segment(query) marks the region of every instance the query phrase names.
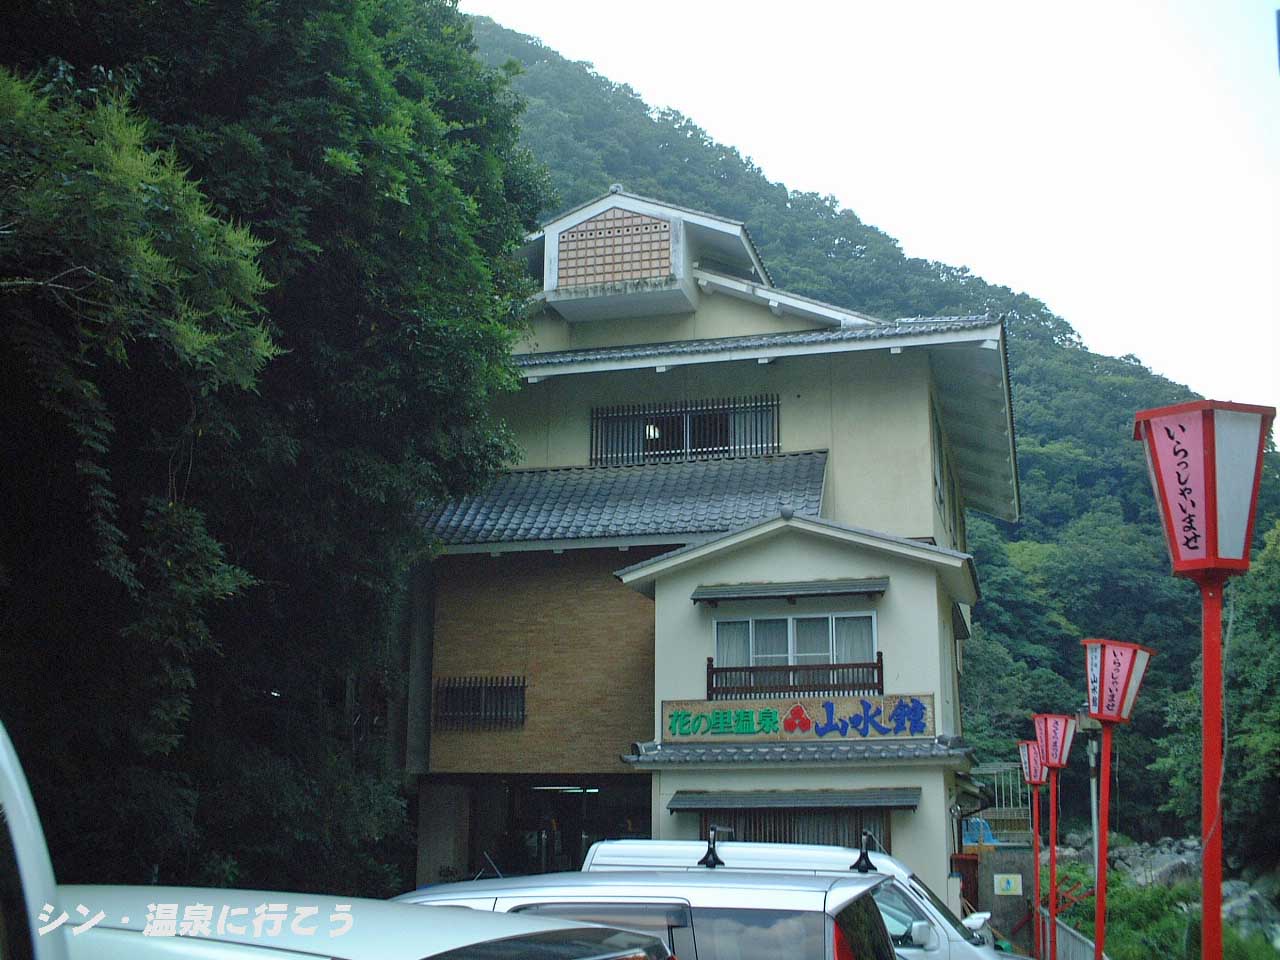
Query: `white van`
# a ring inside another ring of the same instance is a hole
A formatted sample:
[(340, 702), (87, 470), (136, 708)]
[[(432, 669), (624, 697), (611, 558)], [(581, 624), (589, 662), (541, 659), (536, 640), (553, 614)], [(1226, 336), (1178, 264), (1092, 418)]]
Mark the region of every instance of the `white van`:
[[(840, 846), (722, 840), (718, 841), (624, 840), (601, 840), (590, 847), (581, 870), (589, 872), (644, 869), (706, 870), (709, 861), (730, 870), (848, 876), (864, 851)], [(899, 955), (908, 960), (1019, 960), (1016, 955), (996, 950), (994, 934), (987, 923), (989, 913), (974, 913), (962, 921), (906, 864), (886, 854), (866, 851), (872, 870), (890, 877), (892, 882), (881, 886), (873, 894)], [(918, 923), (926, 922), (932, 932), (927, 939), (920, 938)]]
[[(607, 925), (660, 937), (680, 960), (895, 960), (894, 948), (874, 893), (891, 881), (878, 873), (831, 876), (792, 872), (694, 871), (682, 870), (626, 870), (590, 873), (576, 871), (429, 885), (395, 899), (432, 908), (466, 906), (476, 910), (539, 915)], [(923, 925), (915, 932), (925, 939), (931, 934)]]

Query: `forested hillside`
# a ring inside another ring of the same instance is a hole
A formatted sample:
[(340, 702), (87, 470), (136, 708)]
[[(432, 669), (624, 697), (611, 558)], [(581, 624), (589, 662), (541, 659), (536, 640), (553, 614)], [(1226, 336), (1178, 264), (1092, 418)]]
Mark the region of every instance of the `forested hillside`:
[(413, 837), (386, 717), (403, 674), (396, 646), (407, 567), (429, 547), (412, 514), (419, 497), (453, 497), (483, 484), (510, 455), (504, 432), (487, 416), (491, 394), (515, 383), (508, 357), (527, 282), (508, 254), (536, 222), (544, 180), (517, 145), (516, 106), (503, 78), (475, 60), (467, 21), (448, 0), (275, 0), (262, 4), (209, 4), (184, 0), (19, 0), (0, 14), (0, 432), (7, 453), (0, 486), (0, 713), (25, 762), (61, 881), (223, 884), (378, 895), (402, 891), (412, 878)]
[[(512, 85), (526, 100), (522, 140), (548, 169), (558, 196), (548, 213), (591, 198), (618, 181), (628, 190), (745, 221), (780, 287), (882, 317), (984, 313), (1003, 315), (1008, 326), (1025, 519), (1010, 526), (971, 516), (969, 545), (979, 560), (984, 596), (976, 611), (976, 629), (965, 650), (964, 695), (966, 734), (983, 759), (1014, 760), (1014, 740), (1031, 735), (1028, 715), (1035, 710), (1074, 710), (1083, 700), (1082, 637), (1110, 636), (1149, 644), (1158, 650), (1132, 726), (1117, 735), (1118, 792), (1113, 827), (1130, 834), (1197, 833), (1196, 711), (1199, 605), (1192, 585), (1171, 578), (1140, 447), (1130, 440), (1134, 410), (1193, 398), (1189, 388), (1151, 372), (1135, 357), (1112, 358), (1089, 352), (1069, 323), (1036, 298), (985, 282), (965, 269), (905, 256), (895, 240), (828, 197), (793, 191), (768, 179), (733, 147), (714, 142), (689, 117), (648, 106), (630, 89), (488, 20), (477, 19), (474, 31), (483, 57), (493, 66), (520, 67)], [(1274, 634), (1274, 611), (1261, 584), (1280, 576), (1280, 542), (1256, 562), (1234, 623), (1235, 642), (1229, 650), (1230, 776), (1252, 769), (1229, 806), (1229, 848), (1239, 862), (1274, 857), (1280, 843), (1244, 844), (1240, 826), (1251, 805), (1280, 793), (1280, 773), (1273, 739), (1258, 732), (1280, 697), (1280, 663), (1273, 655), (1246, 678), (1232, 657), (1236, 648)], [(1280, 517), (1280, 458), (1270, 453), (1258, 520), (1259, 539)], [(1066, 783), (1068, 816), (1087, 817), (1082, 757)]]

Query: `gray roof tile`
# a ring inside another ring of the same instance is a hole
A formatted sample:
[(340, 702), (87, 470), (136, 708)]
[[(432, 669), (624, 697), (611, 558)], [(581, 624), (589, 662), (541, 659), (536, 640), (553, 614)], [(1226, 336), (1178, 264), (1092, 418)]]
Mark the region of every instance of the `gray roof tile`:
[(871, 763), (889, 760), (961, 760), (970, 753), (970, 748), (952, 738), (939, 738), (934, 740), (894, 740), (785, 743), (770, 742), (754, 743), (664, 743), (643, 753), (622, 755), (623, 762), (642, 766), (733, 763)]
[(922, 791), (920, 787), (882, 787), (845, 790), (835, 789), (796, 790), (792, 789), (735, 791), (677, 790), (666, 806), (670, 811), (691, 810), (760, 809), (888, 808), (917, 809), (920, 803)]
[(586, 539), (719, 533), (778, 514), (781, 505), (790, 506), (796, 513), (817, 515), (821, 508), (826, 451), (766, 456), (617, 466), (518, 470), (502, 475), (484, 494), (463, 498), (423, 512), (422, 523), (446, 545)]
[(874, 340), (976, 329), (992, 326), (996, 321), (987, 316), (908, 318), (867, 326), (765, 334), (710, 339), (690, 340), (515, 355), (514, 360), (519, 367), (548, 366), (578, 363), (638, 359), (647, 357), (693, 355), (787, 346), (792, 346)]

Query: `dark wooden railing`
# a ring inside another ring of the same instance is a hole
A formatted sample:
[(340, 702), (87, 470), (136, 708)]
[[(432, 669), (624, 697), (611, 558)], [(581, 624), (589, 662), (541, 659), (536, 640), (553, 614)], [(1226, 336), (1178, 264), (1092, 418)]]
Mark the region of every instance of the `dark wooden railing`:
[(779, 452), (779, 395), (772, 394), (735, 398), (726, 398), (641, 405), (623, 405), (593, 408), (591, 412), (590, 465), (621, 465), (676, 460), (767, 455)]
[(777, 666), (731, 667), (715, 667), (713, 658), (707, 658), (706, 696), (708, 700), (761, 699), (778, 697), (883, 695), (884, 686), (883, 653), (877, 652), (875, 662)]
[(503, 729), (521, 727), (525, 721), (525, 699), (526, 679), (522, 676), (470, 676), (438, 679), (434, 683), (433, 704), (433, 725), (438, 729)]

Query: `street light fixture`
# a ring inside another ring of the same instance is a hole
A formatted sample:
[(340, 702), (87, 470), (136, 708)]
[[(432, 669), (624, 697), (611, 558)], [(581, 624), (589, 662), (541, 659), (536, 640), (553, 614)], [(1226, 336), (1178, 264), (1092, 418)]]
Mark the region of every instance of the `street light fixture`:
[(1275, 408), (1206, 400), (1140, 411), (1135, 415), (1134, 440), (1142, 440), (1175, 576), (1191, 578), (1199, 584), (1202, 600), (1202, 904), (1202, 957), (1222, 956), (1221, 882), (1222, 878), (1222, 837), (1221, 820), (1223, 683), (1221, 638), (1222, 592), (1226, 577), (1247, 572), (1265, 444), (1275, 417)]
[(1052, 714), (1035, 714), (1033, 718), (1036, 740), (1042, 761), (1048, 772), (1050, 824), (1050, 878), (1049, 905), (1050, 917), (1049, 940), (1049, 960), (1057, 960), (1057, 930), (1058, 892), (1057, 876), (1058, 812), (1058, 771), (1066, 766), (1076, 727), (1075, 716)]
[(1024, 781), (1031, 788), (1032, 800), (1034, 878), (1033, 883), (1034, 898), (1033, 921), (1033, 954), (1038, 960), (1042, 957), (1041, 938), (1042, 926), (1040, 914), (1040, 907), (1042, 898), (1040, 872), (1040, 787), (1046, 783), (1047, 771), (1042, 761), (1037, 741), (1019, 741), (1018, 745)]
[(1101, 794), (1096, 839), (1097, 843), (1094, 960), (1102, 960), (1106, 928), (1107, 860), (1112, 733), (1115, 725), (1128, 722), (1146, 669), (1153, 651), (1137, 644), (1091, 637), (1082, 641), (1085, 651), (1085, 659), (1089, 716), (1101, 724)]

